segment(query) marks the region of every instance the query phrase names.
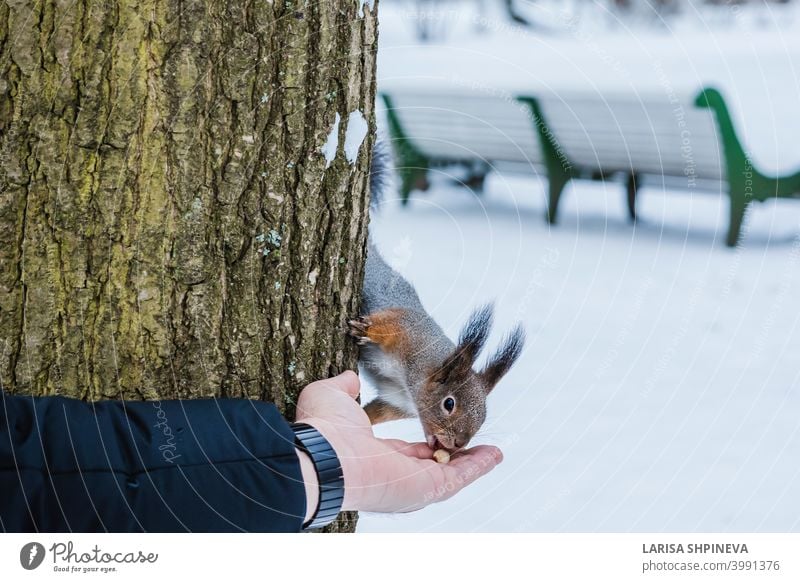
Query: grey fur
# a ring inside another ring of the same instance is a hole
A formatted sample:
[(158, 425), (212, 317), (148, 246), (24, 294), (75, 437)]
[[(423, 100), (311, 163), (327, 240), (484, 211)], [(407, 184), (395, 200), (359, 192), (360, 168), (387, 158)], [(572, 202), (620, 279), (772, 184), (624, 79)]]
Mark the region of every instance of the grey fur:
[[(359, 364), (363, 374), (371, 380), (378, 392), (377, 400), (381, 406), (389, 405), (409, 417), (419, 417), (429, 445), (433, 447), (439, 445), (451, 450), (464, 447), (480, 428), (486, 417), (486, 398), (494, 386), (510, 368), (521, 353), (524, 337), (520, 326), (509, 336), (482, 373), (476, 373), (472, 367), (489, 334), (493, 313), (492, 305), (483, 306), (473, 313), (460, 335), (458, 346), (454, 344), (425, 310), (413, 286), (386, 263), (370, 239), (368, 243), (362, 298), (362, 317), (349, 322), (351, 334), (360, 344)], [(392, 349), (393, 353), (386, 352), (368, 338), (369, 315), (388, 309), (400, 309), (399, 324), (405, 337), (401, 349)], [(380, 196), (380, 191), (386, 185), (390, 162), (388, 153), (379, 142), (373, 151), (373, 163), (370, 186), (373, 209)], [(445, 407), (445, 402), (452, 398), (454, 403)]]
[[(409, 361), (399, 364), (405, 370), (402, 379), (395, 368), (395, 363), (378, 347), (371, 343), (361, 347), (360, 360), (364, 373), (379, 387), (387, 387), (390, 391), (405, 390), (414, 399), (427, 377), (453, 353), (456, 347), (439, 326), (425, 311), (413, 286), (386, 263), (370, 239), (368, 248), (362, 297), (362, 313), (367, 314), (391, 308), (402, 308), (406, 313), (403, 322), (409, 336), (426, 339), (416, 347), (417, 351)], [(418, 412), (405, 406), (403, 409), (416, 416)], [(393, 403), (398, 399), (391, 396), (386, 400)]]

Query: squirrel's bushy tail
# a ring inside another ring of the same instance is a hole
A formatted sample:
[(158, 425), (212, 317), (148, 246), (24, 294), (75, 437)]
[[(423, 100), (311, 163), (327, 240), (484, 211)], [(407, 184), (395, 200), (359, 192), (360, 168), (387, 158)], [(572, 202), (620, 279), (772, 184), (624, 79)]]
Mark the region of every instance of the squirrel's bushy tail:
[(384, 198), (384, 194), (391, 185), (393, 172), (393, 162), (391, 152), (386, 141), (379, 137), (373, 146), (372, 157), (372, 163), (370, 171), (370, 205), (372, 209), (376, 208)]

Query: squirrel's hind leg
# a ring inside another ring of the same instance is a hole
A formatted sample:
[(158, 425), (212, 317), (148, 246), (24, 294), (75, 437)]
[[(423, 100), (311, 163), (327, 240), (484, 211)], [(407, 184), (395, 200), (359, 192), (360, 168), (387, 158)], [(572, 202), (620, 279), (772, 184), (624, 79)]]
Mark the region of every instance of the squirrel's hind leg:
[(375, 398), (366, 405), (364, 409), (373, 425), (393, 420), (408, 418), (413, 418), (412, 414), (379, 398)]

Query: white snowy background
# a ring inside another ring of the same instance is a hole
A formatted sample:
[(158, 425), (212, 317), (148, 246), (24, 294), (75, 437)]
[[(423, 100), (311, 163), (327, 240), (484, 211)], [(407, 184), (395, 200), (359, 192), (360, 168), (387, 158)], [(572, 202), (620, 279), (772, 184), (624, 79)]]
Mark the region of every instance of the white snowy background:
[[(483, 198), (457, 187), (444, 172), (435, 174), (433, 188), (402, 207), (391, 193), (372, 218), (371, 233), (388, 260), (413, 282), (429, 312), (453, 338), (474, 306), (496, 299), (497, 315), (491, 346), (518, 320), (524, 321), (529, 340), (518, 364), (490, 396), (488, 421), (473, 442), (500, 445), (505, 463), (451, 500), (405, 515), (362, 514), (358, 531), (576, 531), (587, 532), (666, 531), (799, 531), (800, 519), (800, 201), (782, 201), (751, 205), (742, 244), (731, 250), (724, 246), (729, 201), (720, 195), (645, 187), (640, 191), (638, 223), (628, 222), (621, 184), (574, 182), (564, 193), (557, 227), (544, 223), (546, 179), (531, 175), (490, 173)], [(379, 88), (476, 83), (505, 90), (651, 90), (668, 84), (691, 89), (713, 81), (733, 103), (738, 128), (753, 158), (765, 170), (800, 168), (800, 74), (800, 15), (795, 5), (700, 8), (684, 2), (681, 15), (664, 22), (624, 21), (593, 3), (540, 2), (528, 11), (547, 26), (532, 33), (510, 27), (493, 8), (481, 14), (470, 3), (444, 3), (444, 38), (423, 46), (414, 37), (414, 5), (384, 0), (380, 8)], [(421, 441), (423, 433), (416, 419), (379, 425), (377, 434)]]

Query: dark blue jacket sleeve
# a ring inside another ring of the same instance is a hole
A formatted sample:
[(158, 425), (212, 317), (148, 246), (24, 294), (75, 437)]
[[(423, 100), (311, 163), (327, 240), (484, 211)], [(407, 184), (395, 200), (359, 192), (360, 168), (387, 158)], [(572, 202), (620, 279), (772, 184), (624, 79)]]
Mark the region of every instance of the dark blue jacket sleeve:
[(139, 402), (106, 401), (91, 403), (59, 397), (34, 398), (0, 393), (0, 531), (164, 531), (254, 531), (285, 532), (301, 530), (306, 507), (305, 492), (291, 428), (272, 404), (247, 400), (202, 400)]

